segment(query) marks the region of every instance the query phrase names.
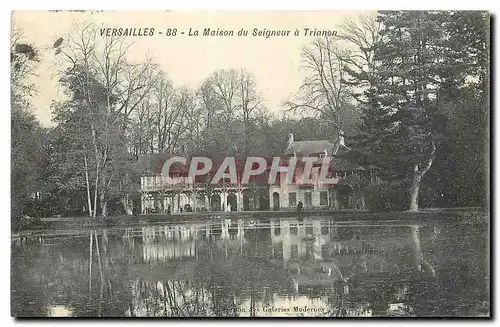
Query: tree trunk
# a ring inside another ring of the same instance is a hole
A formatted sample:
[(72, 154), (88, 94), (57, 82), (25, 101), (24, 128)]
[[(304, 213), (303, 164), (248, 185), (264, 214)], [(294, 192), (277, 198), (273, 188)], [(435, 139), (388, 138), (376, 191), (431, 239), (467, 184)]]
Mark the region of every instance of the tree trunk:
[(89, 296), (91, 295), (92, 279), (92, 263), (93, 245), (93, 231), (91, 231), (90, 234), (90, 244), (89, 249), (90, 247), (89, 256)]
[(419, 210), (418, 202), (419, 192), (420, 181), (421, 177), (419, 175), (418, 171), (418, 167), (416, 164), (411, 185), (410, 184), (409, 211), (414, 212), (415, 212)]
[(409, 211), (418, 211), (418, 194), (420, 186), (420, 178), (417, 177), (419, 176), (414, 176), (410, 188), (410, 207)]
[(107, 202), (108, 202), (103, 193), (100, 198), (101, 205), (101, 209), (102, 217), (106, 217), (107, 215)]
[(91, 120), (90, 126), (91, 124), (91, 131), (94, 148), (95, 153), (96, 165), (95, 189), (94, 197), (93, 216), (96, 217), (97, 215), (97, 195), (98, 191), (99, 173), (99, 152), (97, 147), (96, 138), (96, 133), (94, 125), (92, 121)]
[(97, 215), (97, 202), (98, 188), (99, 174), (99, 170), (97, 166), (96, 168), (96, 175), (94, 192), (94, 204), (93, 217), (96, 217)]
[(129, 198), (129, 194), (125, 194), (122, 199), (122, 201), (126, 215), (133, 215), (133, 206)]
[(419, 192), (419, 188), (422, 177), (426, 174), (431, 167), (435, 156), (436, 146), (432, 140), (432, 150), (429, 157), (426, 162), (422, 169), (420, 169), (419, 164), (415, 164), (413, 170), (413, 177), (412, 182), (410, 188), (410, 198), (409, 211), (414, 212), (419, 210), (418, 202)]
[(91, 199), (90, 188), (88, 172), (87, 158), (85, 153), (84, 155), (85, 171), (86, 184), (87, 194), (88, 206), (89, 216), (92, 217), (93, 215), (93, 211)]
[(421, 247), (420, 243), (419, 226), (411, 226), (411, 232), (414, 250), (414, 262), (416, 267), (420, 272), (422, 269), (422, 259), (423, 259)]
[(95, 236), (94, 241), (95, 239), (95, 244), (97, 252), (98, 262), (100, 277), (100, 287), (99, 306), (99, 312), (98, 316), (101, 316), (102, 304), (103, 290), (104, 282), (103, 271), (101, 261), (97, 232), (95, 230)]

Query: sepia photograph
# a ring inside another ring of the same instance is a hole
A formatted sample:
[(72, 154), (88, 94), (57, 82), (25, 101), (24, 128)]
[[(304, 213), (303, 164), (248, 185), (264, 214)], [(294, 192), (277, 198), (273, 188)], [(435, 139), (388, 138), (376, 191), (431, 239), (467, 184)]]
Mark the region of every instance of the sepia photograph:
[(491, 318), (490, 93), (491, 16), (487, 11), (442, 10), (340, 11), (203, 11), (13, 10), (10, 18), (10, 313), (13, 318), (274, 318)]

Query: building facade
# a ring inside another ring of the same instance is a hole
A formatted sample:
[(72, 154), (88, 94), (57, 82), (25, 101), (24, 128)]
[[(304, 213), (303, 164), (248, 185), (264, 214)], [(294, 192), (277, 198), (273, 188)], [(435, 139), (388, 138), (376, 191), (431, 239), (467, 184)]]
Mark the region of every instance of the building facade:
[[(241, 179), (244, 162), (237, 162), (238, 177), (237, 184), (224, 181), (217, 184), (210, 183), (210, 179), (217, 171), (212, 171), (203, 177), (194, 179), (188, 176), (186, 167), (175, 168), (170, 176), (161, 175), (163, 165), (168, 156), (153, 154), (142, 156), (138, 163), (141, 174), (141, 214), (160, 213), (205, 212), (222, 211), (236, 211), (297, 210), (298, 203), (302, 202), (304, 209), (364, 209), (363, 187), (379, 181), (375, 170), (362, 167), (347, 159), (350, 149), (345, 144), (342, 132), (333, 142), (328, 140), (294, 141), (294, 135), (290, 134), (284, 153), (279, 154), (285, 163), (295, 157), (298, 161), (294, 171), (292, 183), (287, 183), (287, 174), (278, 174), (275, 183), (270, 185), (268, 181), (270, 166), (263, 174), (251, 178), (249, 184), (242, 184)], [(309, 183), (302, 182), (305, 167), (300, 159), (305, 157), (316, 158), (312, 165)], [(327, 177), (335, 183), (324, 184), (320, 179), (321, 167), (325, 158), (330, 158)]]
[[(294, 134), (290, 134), (285, 152), (285, 156), (290, 159), (294, 157), (299, 161), (303, 157), (315, 158), (312, 168), (310, 177), (311, 183), (303, 183), (304, 165), (297, 165), (292, 183), (286, 183), (286, 176), (282, 175), (278, 184), (270, 186), (270, 193), (271, 207), (275, 210), (296, 210), (299, 200), (303, 205), (305, 209), (329, 209), (333, 210), (346, 209), (365, 209), (363, 188), (380, 181), (375, 169), (368, 169), (359, 165), (348, 159), (351, 149), (345, 145), (344, 136), (342, 130), (334, 142), (327, 140), (303, 141), (294, 141)], [(322, 163), (325, 158), (330, 158), (329, 169), (327, 176), (333, 183), (323, 183), (320, 177)]]
[[(195, 179), (189, 177), (186, 168), (175, 170), (171, 176), (165, 176), (161, 175), (162, 167), (168, 156), (153, 155), (143, 156), (141, 164), (142, 169), (141, 184), (141, 214), (158, 213), (209, 212), (226, 211), (264, 211), (269, 210), (268, 188), (266, 175), (251, 179), (249, 184), (244, 185), (240, 183), (242, 174), (238, 174), (238, 182), (234, 183), (224, 180), (216, 185), (209, 182), (216, 172), (215, 170), (211, 171), (205, 176), (199, 176)], [(238, 162), (238, 170), (241, 171), (242, 165)]]

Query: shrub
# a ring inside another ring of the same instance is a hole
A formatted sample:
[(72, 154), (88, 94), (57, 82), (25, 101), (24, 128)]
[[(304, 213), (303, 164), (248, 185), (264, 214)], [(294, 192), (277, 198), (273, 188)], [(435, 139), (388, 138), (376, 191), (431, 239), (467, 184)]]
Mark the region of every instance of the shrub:
[(41, 221), (40, 218), (27, 216), (23, 216), (20, 221), (19, 224), (19, 230), (32, 230), (43, 229), (47, 227), (47, 224)]
[(404, 181), (399, 181), (397, 182), (385, 182), (378, 184), (368, 186), (364, 191), (365, 197), (365, 204), (368, 210), (373, 211), (403, 211), (408, 209), (408, 183)]
[(435, 207), (433, 208), (446, 207), (447, 205), (446, 200), (441, 192), (427, 185), (427, 184), (423, 182), (420, 184), (419, 201), (419, 207), (426, 208), (430, 208)]

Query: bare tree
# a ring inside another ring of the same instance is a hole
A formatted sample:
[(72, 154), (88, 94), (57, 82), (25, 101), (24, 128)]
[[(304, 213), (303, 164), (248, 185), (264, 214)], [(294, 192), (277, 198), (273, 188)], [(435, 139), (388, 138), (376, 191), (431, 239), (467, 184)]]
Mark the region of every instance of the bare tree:
[[(201, 108), (201, 113), (205, 120), (206, 127), (205, 132), (209, 144), (220, 150), (228, 152), (243, 154), (248, 154), (250, 146), (250, 134), (253, 117), (261, 107), (262, 100), (261, 95), (257, 93), (255, 79), (252, 74), (244, 70), (228, 69), (230, 70), (217, 70), (204, 80), (198, 92), (199, 104)], [(244, 139), (244, 143), (240, 147), (234, 140)]]
[(219, 70), (213, 73), (210, 79), (212, 86), (213, 90), (222, 104), (221, 117), (224, 122), (229, 123), (235, 115), (238, 108), (237, 102), (238, 82), (238, 72), (233, 69), (228, 70)]
[(381, 28), (381, 23), (377, 21), (376, 14), (363, 14), (357, 16), (356, 19), (351, 17), (347, 18), (341, 26), (341, 30), (344, 35), (344, 39), (354, 45), (354, 51), (350, 53), (349, 62), (360, 70), (366, 70), (373, 71), (375, 62), (374, 55), (375, 46), (381, 42), (382, 38), (379, 32)]
[(154, 150), (158, 151), (158, 153), (163, 153), (171, 150), (172, 134), (175, 127), (179, 122), (179, 117), (181, 113), (175, 105), (175, 91), (172, 83), (163, 72), (160, 78), (156, 84), (153, 91), (154, 107), (153, 115), (154, 119), (154, 129), (156, 132), (156, 146)]
[(189, 147), (192, 150), (201, 150), (199, 147), (201, 143), (201, 131), (202, 127), (200, 107), (197, 105), (195, 92), (187, 87), (181, 87), (176, 90), (176, 101), (175, 101), (177, 109), (181, 112), (180, 121), (175, 130), (172, 139), (172, 146), (177, 147), (180, 145)]
[(198, 93), (201, 99), (201, 104), (206, 117), (207, 128), (206, 133), (208, 140), (209, 152), (213, 150), (226, 152), (226, 154), (230, 152), (234, 153), (236, 145), (235, 141), (238, 130), (233, 124), (238, 116), (240, 107), (238, 101), (238, 71), (232, 69), (228, 70), (220, 70), (216, 71), (203, 81), (202, 85)]
[(221, 110), (222, 105), (216, 93), (214, 92), (212, 82), (210, 78), (206, 78), (202, 83), (196, 94), (201, 117), (201, 123), (203, 130), (202, 134), (203, 136), (204, 144), (203, 148), (206, 148), (207, 144), (214, 144), (216, 139), (215, 132), (216, 125), (216, 121)]
[(375, 72), (375, 59), (374, 57), (376, 46), (382, 42), (382, 36), (379, 32), (381, 28), (381, 23), (377, 21), (377, 14), (359, 14), (356, 18), (348, 17), (341, 26), (341, 31), (343, 35), (343, 39), (348, 41), (351, 51), (343, 59), (346, 64), (346, 69), (347, 73), (345, 77), (346, 82), (350, 85), (350, 92), (358, 101), (362, 102), (366, 101), (364, 91), (371, 86), (372, 79)]
[(199, 105), (204, 116), (205, 124), (207, 130), (211, 130), (215, 118), (221, 106), (218, 98), (212, 87), (211, 80), (208, 78), (203, 81), (200, 87), (197, 92), (197, 96), (199, 99)]
[(132, 121), (133, 127), (130, 132), (132, 151), (136, 159), (141, 155), (154, 152), (154, 148), (153, 137), (154, 133), (153, 129), (154, 121), (154, 114), (152, 106), (151, 94), (143, 99), (132, 116)]
[[(94, 194), (93, 205), (90, 200), (90, 182), (87, 187), (89, 211), (95, 218), (97, 214), (97, 201), (99, 197), (102, 216), (107, 215), (107, 205), (110, 187), (116, 177), (116, 172), (113, 166), (113, 161), (123, 160), (115, 155), (121, 152), (116, 150), (120, 147), (116, 143), (126, 131), (128, 118), (133, 111), (138, 107), (152, 87), (155, 77), (156, 66), (150, 59), (140, 64), (134, 64), (127, 62), (125, 58), (129, 45), (125, 43), (125, 39), (120, 37), (105, 37), (103, 41), (97, 40), (97, 28), (93, 25), (85, 25), (78, 34), (69, 35), (67, 42), (57, 50), (62, 56), (62, 64), (64, 68), (61, 74), (68, 81), (67, 85), (72, 96), (78, 98), (86, 114), (82, 116), (89, 128), (93, 152), (93, 190)], [(85, 157), (85, 169), (89, 169), (89, 164), (86, 152)], [(90, 176), (86, 170), (86, 176)]]
[(19, 28), (13, 25), (10, 37), (11, 41), (10, 50), (10, 60), (11, 72), (10, 76), (11, 88), (11, 102), (15, 101), (17, 105), (23, 107), (24, 109), (28, 108), (28, 98), (34, 94), (36, 90), (34, 85), (28, 78), (35, 75), (34, 66), (39, 60), (38, 50), (34, 46), (22, 42), (24, 35), (23, 31)]
[(285, 103), (289, 110), (296, 111), (300, 109), (327, 119), (332, 123), (332, 127), (338, 131), (342, 128), (339, 116), (344, 107), (348, 102), (348, 94), (344, 80), (345, 72), (345, 63), (344, 59), (347, 55), (346, 51), (339, 45), (339, 41), (331, 37), (322, 37), (315, 40), (308, 46), (304, 47), (302, 51), (303, 67), (308, 75), (304, 80), (299, 90), (297, 101), (289, 101)]
[(262, 96), (256, 92), (256, 84), (255, 80), (252, 75), (248, 72), (241, 70), (239, 75), (238, 96), (239, 101), (241, 108), (242, 117), (245, 130), (245, 155), (249, 155), (250, 145), (250, 130), (253, 112), (257, 110), (262, 102)]

